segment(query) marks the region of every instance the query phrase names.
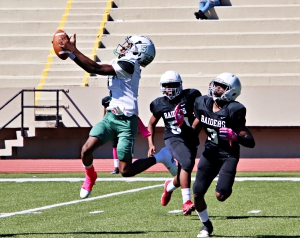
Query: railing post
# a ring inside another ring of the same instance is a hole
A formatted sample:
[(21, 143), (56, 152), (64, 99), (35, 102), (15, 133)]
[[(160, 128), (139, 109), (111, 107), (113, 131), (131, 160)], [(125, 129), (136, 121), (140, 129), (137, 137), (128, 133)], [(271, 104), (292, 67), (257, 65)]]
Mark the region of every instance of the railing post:
[(24, 128), (24, 92), (22, 89), (21, 96), (21, 134), (24, 138), (25, 135)]
[(59, 90), (56, 90), (56, 127), (60, 126), (59, 125)]

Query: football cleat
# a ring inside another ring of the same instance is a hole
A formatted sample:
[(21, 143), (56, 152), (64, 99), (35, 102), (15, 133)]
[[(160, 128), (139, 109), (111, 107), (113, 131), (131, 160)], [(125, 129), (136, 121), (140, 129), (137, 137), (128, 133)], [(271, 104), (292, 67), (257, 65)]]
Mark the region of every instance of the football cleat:
[(97, 174), (94, 170), (92, 176), (90, 176), (86, 174), (86, 177), (84, 182), (80, 191), (80, 196), (82, 199), (87, 198), (90, 194), (92, 190), (92, 188), (95, 184), (95, 182), (97, 178)]
[(166, 181), (165, 182), (164, 187), (164, 191), (161, 198), (161, 202), (162, 206), (166, 206), (169, 202), (171, 199), (172, 192), (168, 192), (167, 189), (168, 184), (171, 182), (172, 182), (172, 180), (168, 180)]
[(195, 209), (195, 205), (189, 200), (187, 201), (182, 205), (183, 215), (186, 216), (191, 215), (192, 211), (196, 210)]
[(204, 237), (209, 237), (213, 231), (213, 226), (210, 220), (207, 221), (202, 224), (204, 224), (201, 229), (198, 235), (197, 234), (197, 238)]
[(170, 151), (167, 147), (164, 147), (155, 155), (154, 156), (158, 161), (164, 164), (167, 169), (168, 169), (172, 176), (176, 176), (177, 174), (177, 166), (175, 160), (174, 160), (172, 155)]
[(112, 174), (119, 174), (119, 168), (115, 168), (115, 170), (110, 173)]

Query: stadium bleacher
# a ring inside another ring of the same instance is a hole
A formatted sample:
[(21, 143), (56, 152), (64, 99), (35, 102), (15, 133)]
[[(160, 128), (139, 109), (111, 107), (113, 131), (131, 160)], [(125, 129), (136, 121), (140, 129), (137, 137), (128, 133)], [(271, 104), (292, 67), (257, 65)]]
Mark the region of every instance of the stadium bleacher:
[[(300, 133), (300, 115), (297, 109), (298, 93), (300, 86), (300, 3), (296, 0), (279, 1), (279, 0), (254, 1), (238, 0), (222, 0), (222, 6), (215, 7), (208, 14), (209, 20), (196, 20), (193, 13), (197, 10), (198, 1), (169, 0), (165, 1), (122, 0), (108, 1), (85, 0), (21, 1), (1, 0), (0, 5), (0, 86), (0, 105), (4, 104), (22, 89), (64, 89), (76, 105), (76, 108), (62, 92), (59, 96), (59, 103), (66, 107), (60, 110), (61, 126), (57, 128), (47, 118), (56, 114), (55, 109), (26, 109), (25, 127), (35, 131), (32, 137), (23, 137), (18, 134), (19, 139), (16, 147), (12, 146), (11, 153), (7, 150), (1, 155), (10, 158), (79, 158), (80, 146), (86, 139), (90, 126), (102, 118), (101, 98), (108, 94), (106, 77), (87, 74), (69, 59), (63, 61), (57, 58), (52, 49), (51, 40), (56, 29), (63, 28), (69, 35), (77, 33), (77, 46), (82, 52), (100, 63), (109, 63), (114, 56), (112, 51), (127, 35), (144, 34), (150, 37), (156, 45), (157, 54), (153, 63), (143, 70), (140, 84), (139, 99), (140, 116), (146, 124), (150, 118), (149, 103), (156, 97), (161, 96), (159, 85), (160, 75), (167, 70), (177, 70), (182, 76), (184, 88), (196, 87), (205, 95), (210, 80), (221, 72), (229, 71), (234, 73), (240, 78), (243, 88), (238, 100), (247, 107), (247, 124), (253, 131), (258, 144), (254, 150), (242, 149), (242, 157), (255, 158), (300, 157), (297, 145)], [(17, 140), (15, 131), (19, 131), (20, 121), (19, 118), (0, 131), (0, 151), (5, 148), (5, 140)], [(54, 105), (56, 100), (55, 94), (41, 92), (26, 98), (27, 102), (37, 105)], [(10, 109), (0, 111), (0, 127), (9, 121), (20, 109), (17, 102), (10, 104)], [(135, 156), (144, 156), (147, 142), (138, 135)], [(109, 145), (97, 152), (96, 157), (101, 158), (111, 157)], [(89, 123), (77, 112), (78, 107)], [(164, 142), (160, 139), (157, 143), (162, 147)], [(163, 132), (161, 128), (157, 137)], [(200, 138), (204, 142), (204, 134)]]

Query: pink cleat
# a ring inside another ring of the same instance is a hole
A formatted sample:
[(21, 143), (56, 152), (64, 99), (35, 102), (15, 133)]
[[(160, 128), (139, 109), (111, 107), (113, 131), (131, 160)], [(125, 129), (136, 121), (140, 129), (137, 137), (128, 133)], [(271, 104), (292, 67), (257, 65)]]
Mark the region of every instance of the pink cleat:
[(191, 215), (192, 211), (196, 210), (195, 209), (195, 205), (189, 200), (183, 204), (182, 208), (184, 216), (186, 216)]
[(169, 202), (171, 199), (172, 192), (168, 192), (167, 189), (168, 184), (171, 182), (172, 182), (172, 180), (168, 180), (166, 181), (165, 182), (164, 187), (164, 191), (161, 198), (161, 202), (162, 206), (166, 206)]
[(80, 191), (80, 197), (84, 199), (85, 198), (87, 198), (90, 194), (92, 190), (92, 188), (95, 184), (95, 182), (97, 178), (97, 174), (93, 167), (89, 169), (85, 169), (86, 177), (84, 182)]

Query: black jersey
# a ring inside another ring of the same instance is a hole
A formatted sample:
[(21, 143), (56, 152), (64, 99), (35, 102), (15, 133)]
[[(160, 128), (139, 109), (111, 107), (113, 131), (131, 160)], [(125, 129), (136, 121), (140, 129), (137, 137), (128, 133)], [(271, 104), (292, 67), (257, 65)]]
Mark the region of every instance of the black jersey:
[[(201, 95), (200, 91), (196, 89), (184, 89), (179, 96), (176, 97), (172, 100), (170, 100), (165, 96), (157, 98), (151, 102), (150, 106), (150, 110), (155, 118), (158, 119), (163, 118), (165, 126), (164, 135), (164, 139), (167, 139), (171, 137), (178, 136), (184, 138), (185, 140), (192, 141), (197, 140), (194, 142), (198, 145), (199, 144), (198, 137), (191, 126), (195, 118), (193, 112), (195, 99)], [(179, 102), (181, 105), (180, 109), (183, 111), (184, 115), (185, 123), (178, 130), (178, 126), (175, 124), (174, 111)]]
[(246, 108), (240, 103), (236, 101), (232, 101), (224, 105), (222, 109), (215, 113), (212, 110), (214, 101), (212, 97), (206, 96), (202, 96), (196, 99), (195, 104), (194, 110), (196, 118), (201, 122), (201, 126), (205, 131), (208, 137), (205, 143), (205, 150), (203, 154), (206, 158), (235, 156), (233, 157), (239, 158), (240, 147), (238, 141), (233, 141), (230, 147), (229, 141), (223, 140), (219, 138), (219, 129), (222, 127), (230, 128), (237, 133), (237, 127), (245, 126), (246, 120)]

